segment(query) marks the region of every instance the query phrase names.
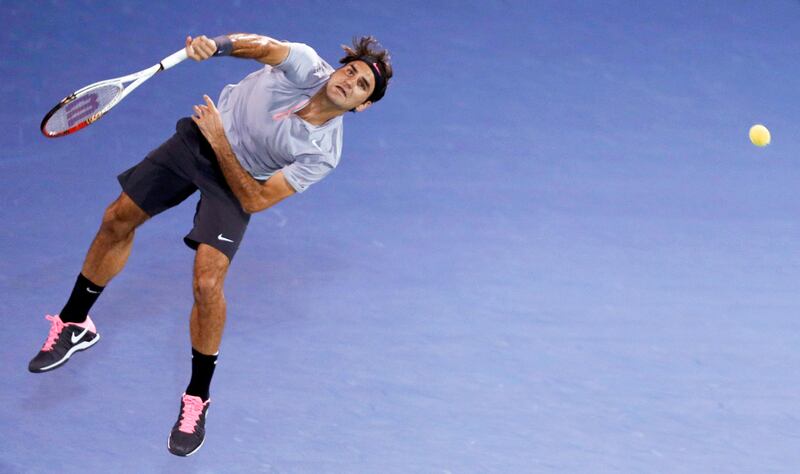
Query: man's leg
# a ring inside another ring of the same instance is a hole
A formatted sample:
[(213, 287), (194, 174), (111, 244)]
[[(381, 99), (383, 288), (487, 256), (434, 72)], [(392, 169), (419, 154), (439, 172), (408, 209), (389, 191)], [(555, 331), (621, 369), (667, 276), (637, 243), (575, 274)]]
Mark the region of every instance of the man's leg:
[(181, 456), (188, 456), (201, 447), (205, 436), (205, 417), (210, 402), (209, 387), (215, 366), (226, 317), (226, 307), (223, 286), (229, 266), (243, 238), (250, 218), (228, 186), (217, 162), (214, 151), (204, 138), (194, 122), (188, 121), (187, 135), (189, 141), (194, 141), (198, 146), (194, 148), (197, 168), (192, 181), (201, 192), (192, 229), (184, 238), (185, 244), (196, 251), (193, 281), (194, 302), (190, 317), (190, 330), (192, 346), (192, 378), (181, 399), (180, 414), (170, 434), (168, 448), (171, 453)]
[(77, 280), (70, 297), (60, 315), (47, 317), (51, 322), (51, 328), (47, 340), (40, 351), (29, 364), (29, 371), (38, 373), (55, 369), (67, 361), (75, 352), (87, 349), (99, 341), (99, 336), (93, 322), (88, 316), (88, 312), (110, 279), (123, 268), (130, 252), (135, 228), (147, 220), (148, 216), (124, 193), (105, 210), (102, 223), (86, 257), (82, 271)]
[(82, 323), (87, 317), (89, 310), (110, 280), (122, 270), (130, 254), (135, 229), (148, 219), (147, 214), (142, 210), (123, 192), (106, 210), (99, 230), (87, 254), (80, 274), (67, 303), (60, 313), (61, 320), (65, 323)]
[(214, 354), (218, 352), (226, 317), (226, 304), (223, 291), (223, 285), (230, 263), (227, 257), (220, 251), (208, 245), (200, 243), (195, 256), (193, 283), (194, 304), (190, 318), (190, 330), (192, 346), (199, 352), (205, 354)]
[(131, 251), (135, 229), (142, 224), (150, 217), (141, 209), (123, 192), (105, 211), (100, 229), (91, 245), (84, 262), (81, 273), (88, 279), (99, 286), (104, 286), (116, 275), (120, 272), (126, 263)]
[(220, 251), (206, 244), (200, 243), (197, 249), (194, 266), (193, 286), (194, 302), (190, 317), (190, 331), (192, 346), (192, 377), (181, 402), (181, 412), (177, 421), (172, 430), (168, 445), (170, 452), (180, 456), (187, 456), (198, 450), (204, 441), (205, 429), (205, 419), (209, 404), (209, 389), (215, 366), (226, 318), (226, 305), (223, 290), (224, 282), (230, 262), (227, 256)]

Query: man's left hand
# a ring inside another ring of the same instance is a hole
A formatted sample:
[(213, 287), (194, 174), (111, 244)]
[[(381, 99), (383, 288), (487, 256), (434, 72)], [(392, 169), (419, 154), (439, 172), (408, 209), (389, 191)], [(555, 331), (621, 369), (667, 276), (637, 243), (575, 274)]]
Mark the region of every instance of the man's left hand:
[(208, 95), (203, 95), (206, 105), (196, 105), (193, 107), (195, 114), (191, 118), (198, 126), (206, 140), (212, 145), (221, 138), (225, 138), (224, 130), (220, 114), (214, 103)]

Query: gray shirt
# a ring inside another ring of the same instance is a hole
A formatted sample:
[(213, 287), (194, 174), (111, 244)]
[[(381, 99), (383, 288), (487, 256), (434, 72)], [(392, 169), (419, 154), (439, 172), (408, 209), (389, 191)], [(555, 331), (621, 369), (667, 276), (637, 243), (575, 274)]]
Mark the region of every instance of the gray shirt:
[(338, 116), (319, 126), (312, 125), (294, 114), (303, 107), (314, 93), (324, 86), (334, 69), (310, 47), (301, 43), (289, 43), (290, 51), (286, 59), (274, 68), (268, 65), (244, 78), (240, 83), (227, 85), (221, 92), (217, 106), (220, 112), (226, 135), (239, 162), (255, 179), (266, 179), (282, 169), (287, 182), (298, 192), (302, 192), (325, 177), (338, 165), (341, 155), (343, 132), (342, 116)]

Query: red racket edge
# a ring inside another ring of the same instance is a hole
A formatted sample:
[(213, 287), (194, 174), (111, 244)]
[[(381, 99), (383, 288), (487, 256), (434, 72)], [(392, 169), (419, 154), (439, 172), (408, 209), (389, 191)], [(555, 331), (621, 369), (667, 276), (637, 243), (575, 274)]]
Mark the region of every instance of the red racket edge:
[(75, 94), (71, 94), (63, 99), (52, 109), (44, 117), (40, 125), (40, 130), (45, 137), (50, 138), (55, 138), (71, 134), (80, 130), (91, 124), (103, 116), (103, 111), (100, 111), (87, 119), (61, 132), (48, 132), (45, 128), (48, 121), (56, 112), (71, 102), (76, 98)]

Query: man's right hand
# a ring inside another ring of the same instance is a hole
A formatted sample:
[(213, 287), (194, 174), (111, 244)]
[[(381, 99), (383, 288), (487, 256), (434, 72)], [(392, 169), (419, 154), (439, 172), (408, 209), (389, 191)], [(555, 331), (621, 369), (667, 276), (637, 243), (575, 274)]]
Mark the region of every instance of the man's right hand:
[(207, 59), (215, 53), (217, 49), (216, 43), (211, 39), (203, 35), (193, 38), (191, 36), (187, 36), (186, 41), (186, 52), (188, 57), (196, 61), (202, 61)]

